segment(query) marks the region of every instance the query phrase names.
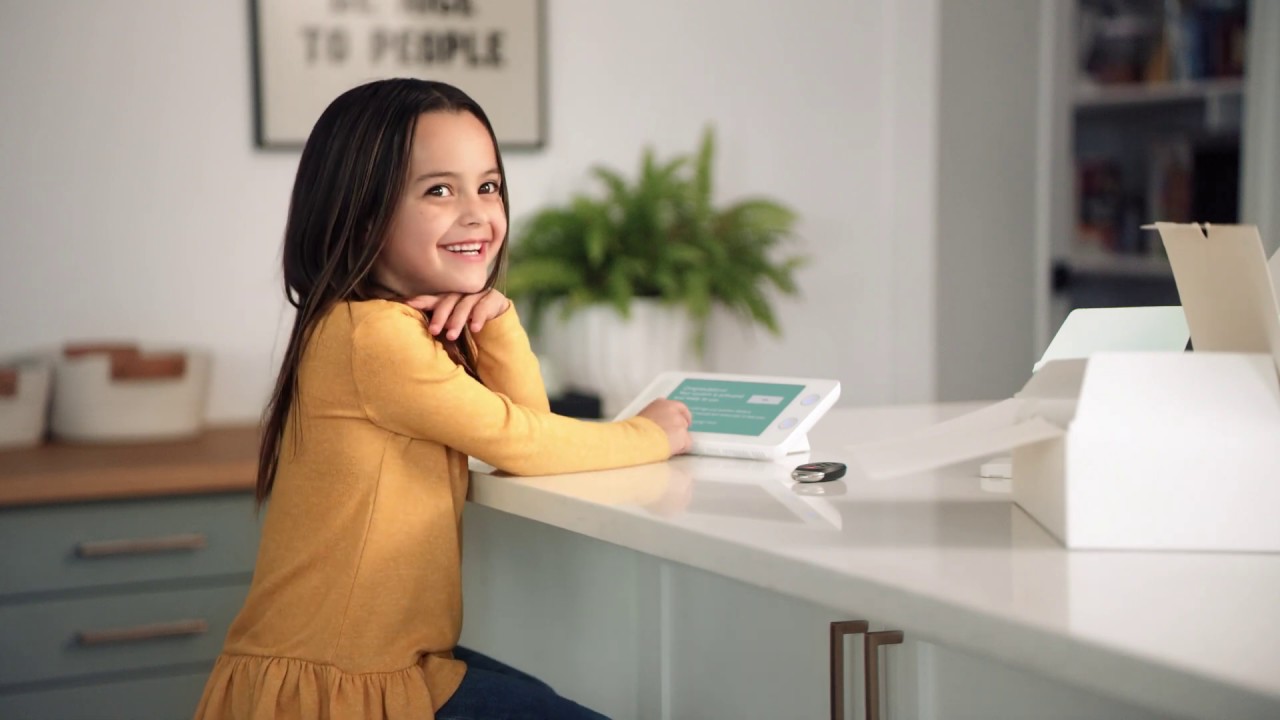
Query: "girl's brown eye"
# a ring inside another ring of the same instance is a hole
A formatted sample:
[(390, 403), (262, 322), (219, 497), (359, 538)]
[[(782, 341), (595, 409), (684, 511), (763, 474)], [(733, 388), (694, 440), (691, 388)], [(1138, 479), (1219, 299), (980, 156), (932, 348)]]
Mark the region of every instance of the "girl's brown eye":
[(480, 189), (481, 193), (486, 194), (491, 194), (499, 192), (499, 184), (495, 182), (491, 181), (483, 184)]
[(431, 195), (439, 197), (444, 197), (449, 194), (449, 190), (447, 186), (441, 185), (437, 185), (429, 188), (426, 192), (427, 195)]

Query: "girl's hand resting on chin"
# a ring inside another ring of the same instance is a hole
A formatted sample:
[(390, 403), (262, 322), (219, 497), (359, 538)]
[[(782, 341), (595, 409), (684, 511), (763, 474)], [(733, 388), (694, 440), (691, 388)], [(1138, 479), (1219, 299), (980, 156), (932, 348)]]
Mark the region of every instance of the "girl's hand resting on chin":
[[(496, 318), (508, 309), (512, 303), (498, 290), (489, 290), (484, 292), (471, 294), (445, 293), (416, 296), (405, 301), (409, 306), (429, 314), (428, 330), (433, 337), (443, 335), (450, 340), (456, 340), (467, 325), (473, 333), (479, 332), (489, 320)], [(665, 399), (656, 399), (637, 414), (654, 422), (667, 434), (671, 455), (683, 454), (691, 449), (692, 442), (689, 431), (692, 421), (691, 412), (684, 403)]]
[(448, 293), (416, 296), (405, 301), (406, 305), (429, 314), (428, 330), (433, 337), (443, 334), (449, 340), (456, 340), (461, 334), (464, 327), (469, 325), (472, 334), (479, 332), (487, 322), (499, 316), (509, 308), (511, 303), (500, 291), (493, 289), (472, 294)]
[(684, 403), (667, 399), (656, 399), (639, 412), (638, 416), (645, 417), (658, 424), (666, 433), (669, 441), (671, 455), (683, 454), (690, 450), (692, 442), (689, 430), (692, 420), (691, 412)]

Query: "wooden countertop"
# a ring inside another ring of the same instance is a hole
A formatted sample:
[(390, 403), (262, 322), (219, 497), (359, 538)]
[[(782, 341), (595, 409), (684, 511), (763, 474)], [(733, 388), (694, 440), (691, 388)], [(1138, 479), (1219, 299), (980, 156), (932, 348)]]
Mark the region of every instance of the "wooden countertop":
[(256, 426), (211, 428), (192, 440), (112, 445), (49, 443), (36, 448), (0, 451), (0, 507), (137, 497), (237, 491), (252, 492), (255, 487), (259, 431)]

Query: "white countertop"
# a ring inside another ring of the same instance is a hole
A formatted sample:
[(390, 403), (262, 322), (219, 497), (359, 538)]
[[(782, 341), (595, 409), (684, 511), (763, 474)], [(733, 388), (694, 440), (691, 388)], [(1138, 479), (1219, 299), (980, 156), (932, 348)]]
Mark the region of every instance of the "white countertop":
[[(824, 605), (861, 619), (991, 657), (1079, 685), (1169, 711), (1200, 716), (1280, 716), (1280, 554), (1068, 551), (1009, 500), (1009, 481), (980, 479), (976, 463), (890, 480), (862, 478), (846, 449), (849, 444), (893, 436), (979, 407), (955, 404), (831, 410), (809, 437), (813, 450), (780, 463), (685, 456), (663, 463), (611, 471), (536, 478), (509, 478), (475, 465), (471, 499), (478, 504)], [(841, 460), (851, 465), (844, 481), (800, 486), (789, 479), (791, 467), (807, 460)]]

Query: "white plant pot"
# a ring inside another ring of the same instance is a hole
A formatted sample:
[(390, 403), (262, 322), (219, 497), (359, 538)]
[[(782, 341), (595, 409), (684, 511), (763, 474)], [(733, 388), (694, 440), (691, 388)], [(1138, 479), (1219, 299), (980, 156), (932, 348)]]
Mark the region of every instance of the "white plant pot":
[(43, 440), (47, 418), (52, 375), (52, 368), (47, 360), (20, 360), (12, 364), (17, 373), (17, 383), (15, 395), (0, 398), (0, 449), (13, 449), (38, 445)]
[(601, 399), (603, 417), (611, 419), (659, 374), (671, 370), (696, 370), (701, 368), (692, 350), (692, 321), (685, 310), (646, 299), (632, 301), (630, 317), (625, 319), (613, 306), (595, 305), (578, 310), (567, 319), (562, 319), (559, 306), (549, 309), (544, 319), (540, 342), (543, 356), (549, 360), (565, 388), (596, 395)]
[(53, 435), (62, 440), (85, 442), (130, 442), (189, 438), (203, 431), (211, 357), (208, 352), (183, 349), (186, 360), (182, 377), (117, 381), (111, 378), (111, 361), (108, 356), (97, 354), (71, 358), (59, 357), (55, 365), (55, 378), (50, 425)]

